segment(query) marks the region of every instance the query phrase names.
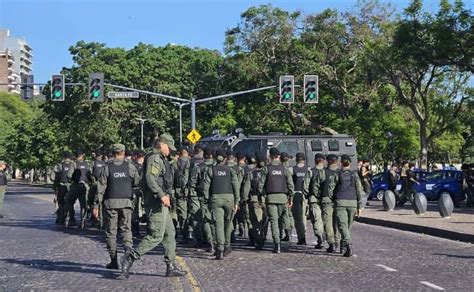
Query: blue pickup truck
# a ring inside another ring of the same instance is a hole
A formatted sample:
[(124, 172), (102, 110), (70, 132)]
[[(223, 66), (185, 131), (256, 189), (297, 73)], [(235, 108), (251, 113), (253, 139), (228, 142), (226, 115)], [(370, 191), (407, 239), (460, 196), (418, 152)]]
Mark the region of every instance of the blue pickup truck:
[[(445, 192), (449, 193), (454, 201), (462, 201), (464, 197), (461, 186), (461, 171), (457, 170), (439, 170), (431, 172), (427, 172), (419, 170), (415, 170), (415, 175), (420, 184), (415, 186), (417, 192), (424, 193), (428, 200), (438, 200), (441, 194)], [(379, 173), (373, 176), (373, 186), (371, 194), (369, 195), (369, 199), (376, 199), (381, 200), (385, 191), (388, 189), (387, 176), (383, 173)], [(397, 190), (401, 190), (401, 181), (398, 181), (397, 186)]]

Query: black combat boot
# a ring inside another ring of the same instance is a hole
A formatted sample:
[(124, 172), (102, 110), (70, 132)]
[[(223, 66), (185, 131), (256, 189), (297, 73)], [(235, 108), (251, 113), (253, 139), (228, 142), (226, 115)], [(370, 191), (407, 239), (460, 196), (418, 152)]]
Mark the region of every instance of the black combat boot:
[(130, 251), (126, 251), (124, 256), (121, 259), (122, 272), (123, 276), (127, 279), (129, 278), (129, 271), (133, 264), (135, 259), (133, 257)]
[(282, 241), (288, 242), (290, 241), (291, 231), (287, 229), (285, 231), (285, 235), (282, 239)]
[(224, 257), (225, 257), (231, 254), (232, 252), (232, 250), (230, 246), (229, 247), (225, 247), (224, 250)]
[(210, 243), (208, 247), (207, 252), (212, 253), (210, 254), (215, 254), (216, 251), (213, 243)]
[(188, 273), (185, 271), (183, 271), (178, 267), (174, 264), (172, 263), (167, 263), (166, 277), (179, 277), (184, 276)]
[(280, 254), (281, 252), (280, 245), (279, 243), (274, 245), (273, 253)]
[(351, 245), (347, 245), (345, 248), (345, 251), (343, 255), (345, 257), (350, 257), (352, 256), (352, 252)]
[(115, 254), (110, 256), (111, 260), (111, 262), (106, 265), (106, 269), (111, 269), (118, 270), (119, 268), (117, 255)]
[(215, 255), (215, 257), (216, 255), (215, 260), (223, 260), (224, 258), (224, 251), (216, 250)]
[(320, 235), (315, 236), (317, 237), (317, 243), (315, 247), (317, 249), (323, 249), (324, 245), (324, 241), (322, 236)]
[(335, 252), (336, 248), (335, 250), (335, 244), (332, 243), (328, 245), (330, 246), (326, 249), (327, 253), (331, 253)]
[(304, 237), (300, 239), (299, 239), (297, 243), (297, 245), (307, 245), (306, 238)]

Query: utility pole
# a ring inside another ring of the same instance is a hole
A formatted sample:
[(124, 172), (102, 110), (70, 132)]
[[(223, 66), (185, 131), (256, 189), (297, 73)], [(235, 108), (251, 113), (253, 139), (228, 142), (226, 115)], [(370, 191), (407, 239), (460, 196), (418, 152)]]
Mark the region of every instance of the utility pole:
[(183, 141), (183, 125), (182, 112), (182, 108), (187, 105), (189, 105), (189, 103), (183, 103), (173, 102), (171, 103), (179, 107), (179, 139), (181, 144)]
[(141, 150), (145, 149), (144, 148), (144, 125), (145, 121), (149, 120), (147, 119), (142, 118), (142, 116), (139, 117), (141, 118), (136, 118), (136, 120), (140, 121), (141, 129)]

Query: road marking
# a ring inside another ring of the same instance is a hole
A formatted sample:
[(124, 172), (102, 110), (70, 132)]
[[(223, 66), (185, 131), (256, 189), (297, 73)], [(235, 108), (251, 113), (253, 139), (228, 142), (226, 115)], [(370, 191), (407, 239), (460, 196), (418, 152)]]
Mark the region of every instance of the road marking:
[(389, 272), (396, 272), (397, 270), (381, 264), (376, 264), (376, 266), (380, 267)]
[(444, 291), (445, 290), (444, 288), (429, 282), (425, 281), (420, 281), (420, 283), (436, 290)]
[(187, 273), (186, 277), (190, 284), (193, 292), (201, 292), (201, 288), (197, 279), (192, 272), (190, 268), (186, 263), (184, 259), (185, 258), (179, 257), (181, 256), (176, 256), (176, 260), (183, 270), (187, 272)]

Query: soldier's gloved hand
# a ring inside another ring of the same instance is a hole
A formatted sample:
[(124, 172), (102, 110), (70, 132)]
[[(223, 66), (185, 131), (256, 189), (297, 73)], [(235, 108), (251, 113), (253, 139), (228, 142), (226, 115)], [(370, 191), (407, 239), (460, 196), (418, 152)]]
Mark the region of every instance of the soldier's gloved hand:
[(171, 204), (170, 197), (169, 195), (164, 195), (166, 196), (161, 197), (161, 201), (164, 206), (166, 207), (170, 207)]

